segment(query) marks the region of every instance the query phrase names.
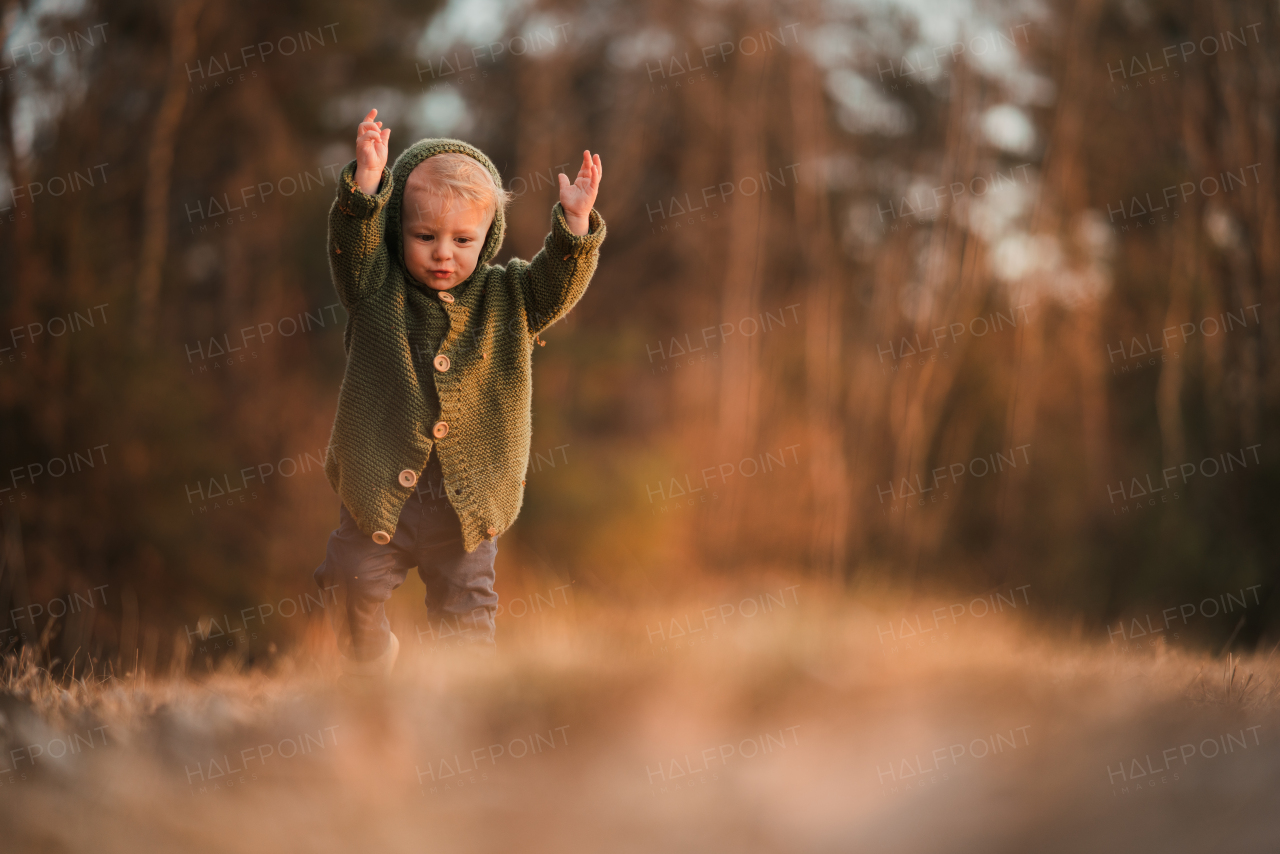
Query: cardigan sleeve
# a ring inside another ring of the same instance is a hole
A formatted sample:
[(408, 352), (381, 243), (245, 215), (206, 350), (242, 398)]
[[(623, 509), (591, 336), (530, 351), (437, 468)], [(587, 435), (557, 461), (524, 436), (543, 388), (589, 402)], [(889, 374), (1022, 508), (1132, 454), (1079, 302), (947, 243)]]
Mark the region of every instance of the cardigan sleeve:
[(597, 266), (600, 246), (607, 234), (603, 217), (593, 207), (589, 216), (589, 229), (586, 235), (575, 235), (568, 227), (561, 204), (557, 201), (552, 210), (552, 226), (543, 246), (530, 262), (512, 258), (504, 272), (508, 286), (522, 294), (529, 334), (540, 332), (567, 314), (583, 295)]
[(361, 299), (379, 288), (387, 278), (389, 260), (388, 245), (385, 236), (387, 208), (393, 185), (390, 169), (384, 168), (376, 195), (365, 194), (356, 184), (354, 178), (356, 163), (354, 159), (344, 169), (339, 178), (336, 196), (329, 213), (328, 234), (328, 255), (332, 281), (343, 306), (350, 313)]

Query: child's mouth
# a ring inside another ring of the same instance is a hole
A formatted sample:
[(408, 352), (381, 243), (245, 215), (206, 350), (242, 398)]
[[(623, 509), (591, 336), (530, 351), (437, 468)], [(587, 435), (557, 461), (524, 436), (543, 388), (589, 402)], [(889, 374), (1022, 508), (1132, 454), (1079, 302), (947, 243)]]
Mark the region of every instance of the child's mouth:
[(452, 275), (452, 271), (430, 270), (429, 273), (434, 277), (438, 279), (443, 279), (447, 278)]

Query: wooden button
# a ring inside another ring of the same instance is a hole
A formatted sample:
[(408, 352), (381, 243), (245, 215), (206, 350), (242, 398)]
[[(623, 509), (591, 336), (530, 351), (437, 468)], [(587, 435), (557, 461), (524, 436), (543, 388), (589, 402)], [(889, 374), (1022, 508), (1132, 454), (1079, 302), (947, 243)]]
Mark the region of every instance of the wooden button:
[(399, 482), (402, 486), (409, 487), (414, 486), (417, 480), (417, 475), (413, 470), (406, 469), (399, 473)]
[(449, 358), (445, 355), (442, 354), (435, 357), (433, 364), (436, 370), (440, 372), (445, 372), (449, 370), (451, 364)]
[(449, 425), (443, 421), (438, 421), (433, 427), (432, 433), (435, 438), (439, 439), (445, 437), (449, 430)]
[(443, 302), (450, 304), (455, 302), (454, 296), (446, 291), (439, 292), (439, 299)]
[(372, 535), (373, 542), (383, 545), (388, 544), (391, 540), (391, 536), (384, 531), (379, 530)]
[(497, 533), (497, 529), (491, 526), (487, 529), (487, 533), (489, 537), (494, 537)]

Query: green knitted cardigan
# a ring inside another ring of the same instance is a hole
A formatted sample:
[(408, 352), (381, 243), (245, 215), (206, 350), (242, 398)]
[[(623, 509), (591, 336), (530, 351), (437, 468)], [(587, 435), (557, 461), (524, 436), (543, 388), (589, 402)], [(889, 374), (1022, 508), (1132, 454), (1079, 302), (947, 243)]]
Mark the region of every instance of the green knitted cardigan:
[[(440, 460), (447, 496), (460, 518), (466, 552), (507, 530), (520, 512), (531, 444), (532, 353), (537, 334), (565, 315), (581, 298), (594, 272), (606, 230), (602, 216), (592, 209), (587, 236), (570, 232), (560, 202), (552, 208), (551, 231), (533, 260), (512, 259), (504, 266), (487, 263), (497, 254), (505, 233), (505, 216), (497, 209), (473, 274), (447, 291), (438, 292), (414, 280), (404, 267), (400, 212), (408, 174), (428, 156), (458, 151), (480, 161), (501, 186), (501, 176), (489, 158), (470, 144), (451, 138), (422, 139), (401, 154), (391, 170), (384, 169), (377, 195), (364, 194), (354, 183), (355, 160), (344, 168), (329, 216), (328, 254), (334, 287), (349, 315), (343, 337), (347, 360), (325, 464), (327, 478), (365, 535), (394, 534), (402, 507), (418, 486), (401, 482), (422, 472), (434, 446)], [(447, 371), (438, 371), (431, 362), (439, 353), (449, 357)], [(449, 426), (443, 438), (434, 438), (433, 427), (441, 420)], [(439, 298), (441, 292), (454, 296), (452, 304)]]

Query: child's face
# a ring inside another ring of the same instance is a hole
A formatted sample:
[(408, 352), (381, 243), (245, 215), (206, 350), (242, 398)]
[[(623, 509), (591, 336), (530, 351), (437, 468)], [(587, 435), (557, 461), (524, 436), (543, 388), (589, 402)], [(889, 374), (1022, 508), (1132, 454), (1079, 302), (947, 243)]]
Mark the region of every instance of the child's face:
[(417, 280), (436, 290), (446, 290), (464, 281), (475, 270), (493, 215), (491, 211), (455, 202), (451, 210), (442, 213), (443, 199), (419, 189), (411, 193), (407, 188), (404, 199), (403, 235), (404, 259), (409, 273)]

